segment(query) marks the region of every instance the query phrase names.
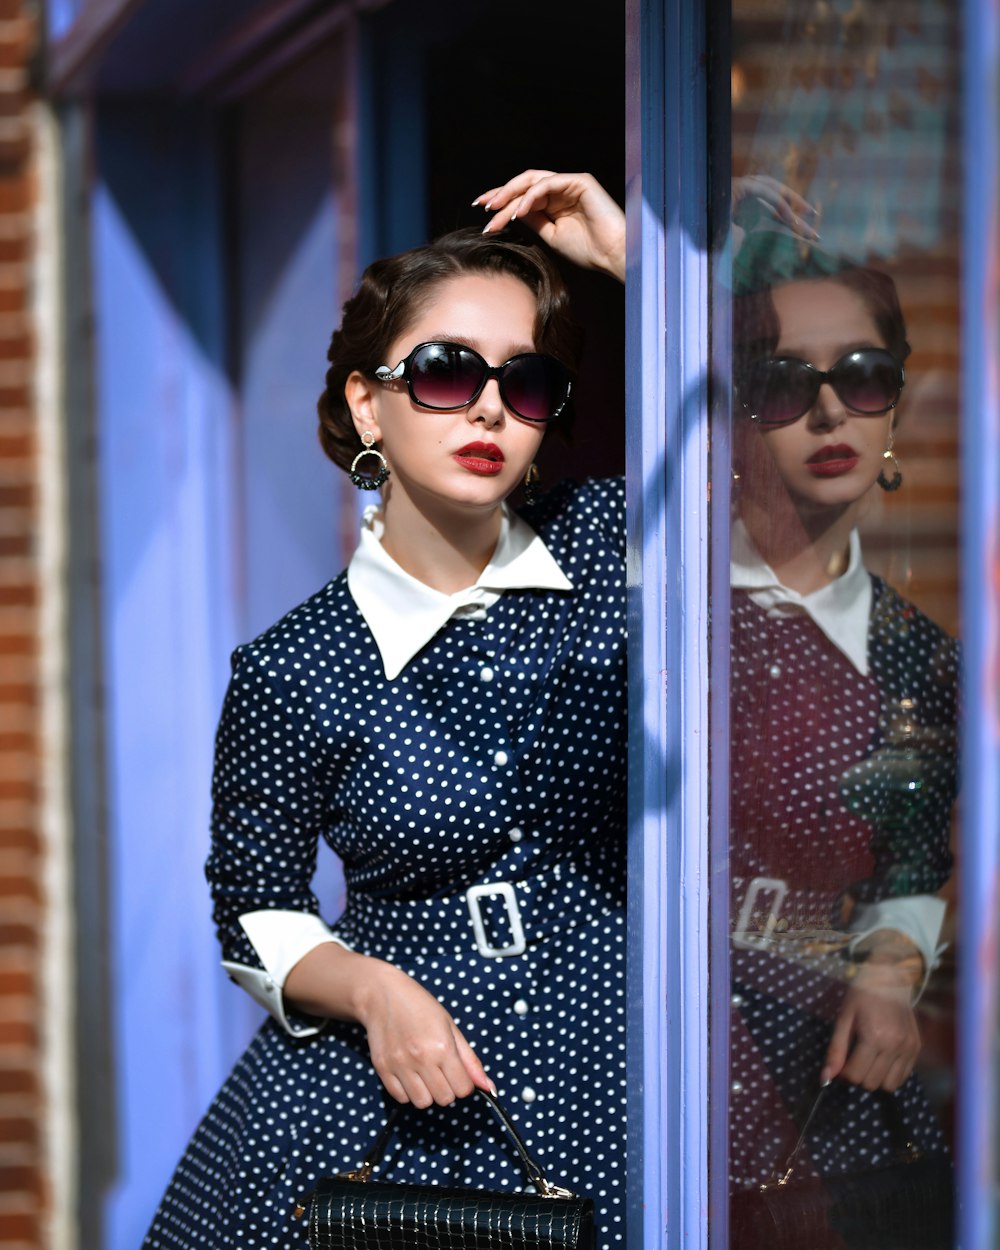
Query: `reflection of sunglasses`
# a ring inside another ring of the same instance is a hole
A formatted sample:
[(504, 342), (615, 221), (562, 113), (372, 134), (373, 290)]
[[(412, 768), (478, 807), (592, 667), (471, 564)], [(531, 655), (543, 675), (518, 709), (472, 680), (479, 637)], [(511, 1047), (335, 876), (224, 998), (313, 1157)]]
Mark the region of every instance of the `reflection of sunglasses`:
[(490, 366), (477, 352), (466, 346), (447, 342), (429, 342), (417, 345), (393, 370), (384, 365), (375, 370), (375, 377), (383, 383), (404, 378), (412, 401), (421, 407), (443, 411), (464, 408), (475, 401), (491, 378), (497, 379), (501, 400), (509, 410), (524, 420), (543, 423), (556, 419), (567, 403), (571, 389), (571, 378), (568, 370), (555, 358), (537, 353), (520, 353), (499, 366)]
[(822, 384), (829, 384), (845, 407), (860, 415), (881, 415), (897, 406), (904, 382), (903, 368), (893, 355), (884, 349), (864, 348), (845, 354), (828, 371), (821, 371), (809, 362), (793, 357), (770, 358), (751, 365), (738, 377), (735, 387), (737, 401), (751, 419), (764, 426), (780, 426), (796, 421), (815, 405)]

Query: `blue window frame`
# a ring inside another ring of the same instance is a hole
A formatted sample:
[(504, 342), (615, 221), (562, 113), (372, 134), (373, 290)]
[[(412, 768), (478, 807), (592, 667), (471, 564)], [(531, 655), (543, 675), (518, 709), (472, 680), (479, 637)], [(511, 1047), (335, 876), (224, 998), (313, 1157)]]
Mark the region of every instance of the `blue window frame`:
[(705, 5), (637, 0), (628, 10), (630, 168), (628, 182), (627, 368), (630, 640), (630, 905), (635, 920), (630, 930), (630, 1067), (643, 1076), (630, 1102), (630, 1246), (707, 1246), (709, 1053), (708, 851), (709, 847), (709, 592), (711, 505), (709, 498), (709, 238), (708, 85)]
[(998, 1056), (997, 884), (1000, 878), (1000, 584), (1000, 385), (997, 368), (1000, 333), (1000, 195), (1000, 138), (996, 102), (1000, 95), (1000, 14), (990, 0), (964, 0), (964, 122), (963, 317), (962, 600), (964, 663), (963, 833), (965, 850), (961, 888), (962, 906), (959, 1033), (958, 1046), (959, 1094), (958, 1176), (960, 1209), (958, 1244), (969, 1247), (995, 1246), (1000, 1228), (997, 1193)]

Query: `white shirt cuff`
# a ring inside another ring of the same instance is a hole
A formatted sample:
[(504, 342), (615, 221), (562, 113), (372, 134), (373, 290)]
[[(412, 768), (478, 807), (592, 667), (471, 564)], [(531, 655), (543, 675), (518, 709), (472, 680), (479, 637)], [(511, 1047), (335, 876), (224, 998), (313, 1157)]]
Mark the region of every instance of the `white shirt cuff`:
[(288, 1021), (282, 991), (288, 973), (310, 951), (323, 943), (335, 943), (346, 949), (350, 946), (331, 931), (322, 919), (314, 914), (274, 909), (265, 909), (240, 915), (240, 924), (264, 966), (260, 969), (230, 961), (222, 961), (225, 971), (279, 1022), (288, 1033), (299, 1038), (317, 1034), (324, 1025), (298, 1025)]
[(913, 895), (904, 897), (886, 899), (875, 903), (858, 905), (850, 927), (854, 935), (849, 945), (850, 953), (875, 932), (882, 929), (889, 929), (904, 934), (916, 947), (924, 960), (924, 978), (914, 994), (914, 1001), (918, 1000), (924, 989), (931, 973), (940, 961), (940, 957), (946, 946), (939, 943), (947, 903), (932, 895)]

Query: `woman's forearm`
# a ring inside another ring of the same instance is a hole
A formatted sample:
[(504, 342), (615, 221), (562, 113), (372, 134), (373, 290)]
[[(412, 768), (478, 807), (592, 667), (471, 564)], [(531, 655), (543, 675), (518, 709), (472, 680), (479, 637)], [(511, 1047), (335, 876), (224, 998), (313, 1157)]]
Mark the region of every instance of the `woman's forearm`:
[(366, 1005), (375, 987), (393, 976), (404, 975), (387, 963), (344, 948), (332, 942), (327, 942), (313, 948), (289, 972), (284, 985), (284, 997), (287, 1005), (310, 1015), (356, 1023), (365, 1023)]

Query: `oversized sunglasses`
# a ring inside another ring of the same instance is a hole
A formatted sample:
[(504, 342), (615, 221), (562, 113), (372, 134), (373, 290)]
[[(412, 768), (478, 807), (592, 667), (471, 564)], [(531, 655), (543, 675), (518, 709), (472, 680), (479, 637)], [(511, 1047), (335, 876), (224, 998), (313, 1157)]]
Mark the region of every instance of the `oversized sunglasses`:
[(536, 353), (517, 354), (499, 366), (490, 366), (479, 353), (466, 346), (447, 342), (428, 342), (417, 345), (393, 370), (384, 365), (375, 370), (375, 378), (384, 383), (400, 379), (405, 380), (412, 402), (427, 409), (445, 411), (464, 408), (477, 399), (490, 379), (496, 378), (504, 406), (523, 420), (541, 423), (552, 421), (561, 414), (569, 399), (572, 383), (569, 371), (553, 357)]
[(822, 384), (829, 384), (846, 408), (859, 415), (881, 415), (896, 407), (904, 384), (903, 368), (893, 355), (884, 349), (862, 348), (844, 355), (826, 372), (806, 361), (793, 357), (777, 357), (764, 360), (750, 366), (738, 376), (735, 388), (737, 401), (752, 420), (764, 426), (779, 426), (795, 422), (815, 405)]

